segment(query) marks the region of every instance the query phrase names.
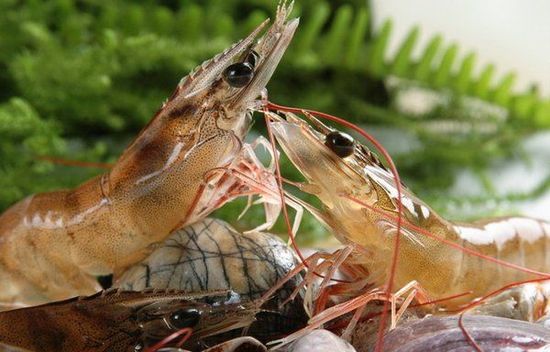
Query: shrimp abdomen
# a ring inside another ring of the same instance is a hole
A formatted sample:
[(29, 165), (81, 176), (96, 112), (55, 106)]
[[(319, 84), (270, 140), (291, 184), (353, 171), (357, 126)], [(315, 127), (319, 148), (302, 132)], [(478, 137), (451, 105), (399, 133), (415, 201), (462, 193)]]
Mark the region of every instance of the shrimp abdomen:
[(471, 282), (465, 284), (481, 294), (485, 294), (509, 284), (524, 280), (533, 279), (537, 277), (533, 272), (550, 272), (550, 254), (547, 250), (550, 246), (550, 223), (545, 221), (526, 217), (505, 217), (481, 221), (472, 224), (456, 226), (459, 243), (464, 246), (475, 250), (484, 255), (531, 270), (531, 272), (516, 268), (506, 267), (501, 264), (489, 261), (473, 255), (464, 254), (459, 267), (463, 269), (463, 273), (457, 273), (457, 277), (469, 277)]

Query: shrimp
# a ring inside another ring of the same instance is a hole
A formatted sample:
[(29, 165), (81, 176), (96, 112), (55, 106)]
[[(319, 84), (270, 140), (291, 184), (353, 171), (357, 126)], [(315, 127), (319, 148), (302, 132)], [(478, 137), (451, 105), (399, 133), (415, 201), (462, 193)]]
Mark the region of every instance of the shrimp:
[[(286, 155), (307, 180), (304, 184), (293, 183), (303, 191), (315, 195), (324, 206), (320, 210), (302, 201), (302, 205), (311, 212), (332, 231), (338, 240), (350, 248), (345, 262), (367, 269), (369, 282), (375, 287), (385, 287), (391, 276), (396, 287), (414, 289), (417, 299), (424, 301), (439, 301), (436, 307), (450, 311), (505, 286), (531, 279), (549, 278), (544, 272), (550, 271), (550, 257), (547, 252), (550, 245), (550, 222), (524, 217), (505, 217), (468, 223), (454, 223), (443, 218), (405, 187), (399, 199), (393, 176), (371, 151), (348, 135), (328, 127), (306, 112), (314, 127), (289, 112), (284, 119), (274, 113), (268, 112), (274, 134)], [(399, 207), (402, 208), (403, 221), (401, 232), (402, 238), (397, 254), (397, 265), (392, 267), (393, 245), (397, 230), (396, 219)], [(357, 304), (384, 297), (375, 291), (357, 300)], [(338, 312), (325, 313), (334, 317)], [(454, 299), (443, 300), (451, 295)]]
[(142, 292), (112, 290), (101, 292), (89, 297), (81, 297), (43, 305), (0, 312), (0, 343), (17, 348), (34, 351), (70, 352), (125, 351), (131, 352), (144, 350), (169, 335), (183, 329), (193, 329), (186, 346), (195, 346), (205, 337), (216, 335), (247, 326), (254, 321), (259, 309), (254, 302), (242, 303), (236, 294), (229, 291), (215, 291), (191, 294), (178, 291), (150, 290)]
[(250, 125), (251, 113), (259, 104), (257, 98), (264, 89), (292, 38), (298, 24), (298, 19), (286, 21), (291, 8), (283, 3), (279, 7), (274, 23), (259, 42), (255, 43), (256, 38), (265, 26), (265, 21), (247, 37), (200, 66), (180, 82), (172, 95), (122, 154), (110, 171), (86, 182), (75, 189), (32, 195), (14, 205), (0, 216), (0, 304), (7, 306), (22, 306), (94, 293), (100, 288), (95, 276), (121, 273), (129, 266), (145, 258), (155, 246), (174, 230), (201, 219), (220, 202), (209, 203), (217, 193), (217, 182), (224, 182), (223, 177), (215, 171), (230, 164), (242, 147), (242, 141)]

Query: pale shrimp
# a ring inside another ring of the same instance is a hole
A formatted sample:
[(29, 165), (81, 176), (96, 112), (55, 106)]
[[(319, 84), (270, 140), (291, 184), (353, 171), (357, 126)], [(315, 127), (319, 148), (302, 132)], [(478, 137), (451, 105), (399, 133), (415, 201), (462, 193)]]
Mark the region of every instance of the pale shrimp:
[(251, 120), (251, 111), (259, 106), (257, 98), (264, 89), (291, 40), (298, 24), (298, 19), (286, 21), (292, 6), (280, 4), (275, 22), (259, 42), (255, 42), (266, 21), (244, 39), (200, 66), (180, 82), (175, 91), (149, 123), (126, 149), (110, 171), (83, 184), (75, 189), (32, 195), (9, 208), (0, 218), (0, 304), (7, 306), (28, 305), (80, 295), (92, 294), (100, 288), (96, 280), (96, 276), (122, 272), (125, 268), (143, 259), (151, 252), (154, 244), (163, 240), (175, 229), (199, 220), (220, 204), (219, 199), (225, 196), (225, 190), (218, 192), (216, 187), (225, 182), (223, 175), (214, 171), (227, 167), (240, 151)]
[(187, 329), (192, 332), (184, 347), (193, 349), (201, 348), (201, 340), (207, 337), (213, 338), (217, 335), (248, 326), (253, 322), (259, 309), (254, 302), (241, 302), (238, 296), (230, 291), (219, 291), (191, 294), (178, 291), (150, 290), (142, 292), (112, 290), (101, 292), (89, 297), (81, 297), (32, 307), (0, 312), (0, 343), (15, 348), (39, 352), (84, 352), (115, 351), (128, 352), (145, 351), (175, 332)]
[[(550, 277), (544, 273), (550, 271), (550, 257), (547, 252), (550, 241), (550, 222), (522, 217), (512, 217), (484, 220), (472, 223), (454, 223), (443, 218), (404, 187), (399, 200), (394, 177), (370, 150), (346, 134), (330, 128), (306, 113), (315, 128), (288, 112), (285, 119), (273, 113), (267, 113), (272, 120), (271, 127), (284, 152), (308, 182), (301, 184), (293, 183), (303, 191), (315, 195), (323, 203), (323, 209), (318, 209), (302, 201), (302, 205), (316, 216), (347, 248), (338, 252), (338, 263), (344, 262), (366, 269), (369, 286), (376, 288), (340, 307), (332, 307), (311, 320), (319, 326), (325, 321), (357, 308), (372, 300), (388, 299), (383, 292), (392, 277), (399, 297), (410, 290), (420, 302), (436, 301), (439, 309), (451, 311), (501, 288), (532, 279), (542, 279)], [(396, 221), (400, 206), (403, 218), (400, 244), (397, 250), (397, 265), (392, 265), (397, 228)], [(354, 317), (355, 322), (360, 314), (359, 310)]]

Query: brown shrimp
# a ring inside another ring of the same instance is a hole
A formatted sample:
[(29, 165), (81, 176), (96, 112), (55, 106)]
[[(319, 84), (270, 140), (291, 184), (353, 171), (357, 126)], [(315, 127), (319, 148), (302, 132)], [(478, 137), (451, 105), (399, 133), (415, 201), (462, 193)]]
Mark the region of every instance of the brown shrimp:
[[(87, 182), (72, 190), (64, 190), (30, 196), (9, 208), (0, 218), (0, 304), (12, 306), (33, 304), (96, 292), (100, 288), (95, 277), (112, 273), (119, 273), (129, 266), (145, 258), (154, 243), (161, 241), (177, 228), (195, 222), (218, 206), (220, 202), (209, 203), (216, 195), (218, 181), (223, 182), (214, 171), (230, 164), (240, 150), (251, 119), (251, 111), (258, 106), (257, 98), (264, 88), (289, 44), (299, 20), (286, 21), (291, 7), (283, 4), (278, 7), (277, 18), (259, 43), (254, 43), (265, 22), (244, 39), (199, 67), (180, 82), (175, 91), (149, 123), (126, 149), (110, 171)], [(217, 194), (218, 199), (225, 194)]]
[(186, 342), (191, 346), (202, 338), (245, 327), (252, 323), (259, 310), (254, 302), (244, 303), (239, 300), (238, 295), (229, 291), (216, 291), (194, 294), (184, 293), (180, 291), (151, 290), (140, 292), (111, 290), (98, 293), (89, 297), (81, 297), (38, 306), (0, 312), (0, 344), (37, 352), (97, 352), (101, 351), (118, 352), (129, 352), (142, 351), (160, 340), (182, 329), (192, 329), (191, 339)]

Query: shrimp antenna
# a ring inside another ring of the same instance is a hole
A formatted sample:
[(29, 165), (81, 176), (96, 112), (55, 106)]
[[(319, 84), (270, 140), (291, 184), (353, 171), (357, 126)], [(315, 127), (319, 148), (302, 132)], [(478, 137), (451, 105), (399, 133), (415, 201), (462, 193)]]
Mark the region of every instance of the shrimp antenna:
[(182, 336), (180, 340), (176, 345), (176, 347), (180, 347), (192, 336), (193, 328), (187, 327), (177, 331), (166, 337), (154, 345), (144, 351), (145, 352), (156, 352), (160, 349), (164, 347), (169, 343), (179, 337)]
[(546, 275), (546, 277), (532, 279), (515, 282), (504, 286), (489, 293), (481, 297), (475, 301), (462, 306), (458, 309), (454, 310), (447, 310), (447, 312), (456, 313), (462, 313), (477, 306), (482, 304), (486, 300), (491, 297), (495, 296), (509, 289), (526, 284), (533, 283), (539, 283), (542, 281), (547, 281), (550, 277)]
[(548, 280), (548, 277), (544, 278), (545, 277), (534, 279), (521, 281), (506, 285), (500, 288), (489, 293), (475, 301), (466, 305), (455, 311), (451, 310), (447, 311), (452, 313), (457, 312), (460, 314), (459, 319), (459, 326), (463, 334), (470, 344), (478, 351), (482, 351), (469, 332), (465, 328), (462, 321), (462, 317), (466, 311), (475, 307), (483, 303), (487, 299), (498, 294), (503, 292), (511, 288), (519, 286), (524, 284), (540, 282), (541, 281)]
[(70, 166), (84, 168), (111, 169), (114, 164), (112, 163), (95, 162), (75, 160), (62, 158), (58, 158), (49, 156), (42, 155), (37, 157), (35, 159), (49, 162), (56, 165)]
[(469, 344), (474, 348), (476, 352), (484, 352), (474, 339), (472, 335), (467, 331), (463, 323), (463, 317), (464, 313), (460, 313), (458, 321), (458, 325), (461, 331)]
[[(403, 218), (402, 212), (403, 208), (401, 200), (402, 198), (402, 191), (400, 178), (392, 158), (382, 144), (369, 134), (355, 124), (333, 115), (308, 109), (302, 109), (280, 105), (267, 101), (265, 107), (267, 109), (290, 112), (301, 114), (305, 112), (309, 113), (317, 117), (332, 121), (351, 129), (355, 131), (368, 140), (381, 153), (388, 164), (391, 172), (394, 178), (397, 192), (397, 211), (398, 213), (396, 225), (396, 233), (392, 257), (392, 262), (389, 277), (386, 286), (386, 295), (388, 299), (384, 301), (384, 308), (378, 331), (377, 343), (375, 349), (377, 351), (381, 351), (383, 343), (384, 334), (388, 311), (389, 299), (391, 295), (397, 264), (401, 233), (401, 229)], [(284, 205), (283, 206), (284, 212), (286, 212)], [(271, 134), (269, 138), (273, 138)], [(280, 171), (278, 176), (280, 178)]]

